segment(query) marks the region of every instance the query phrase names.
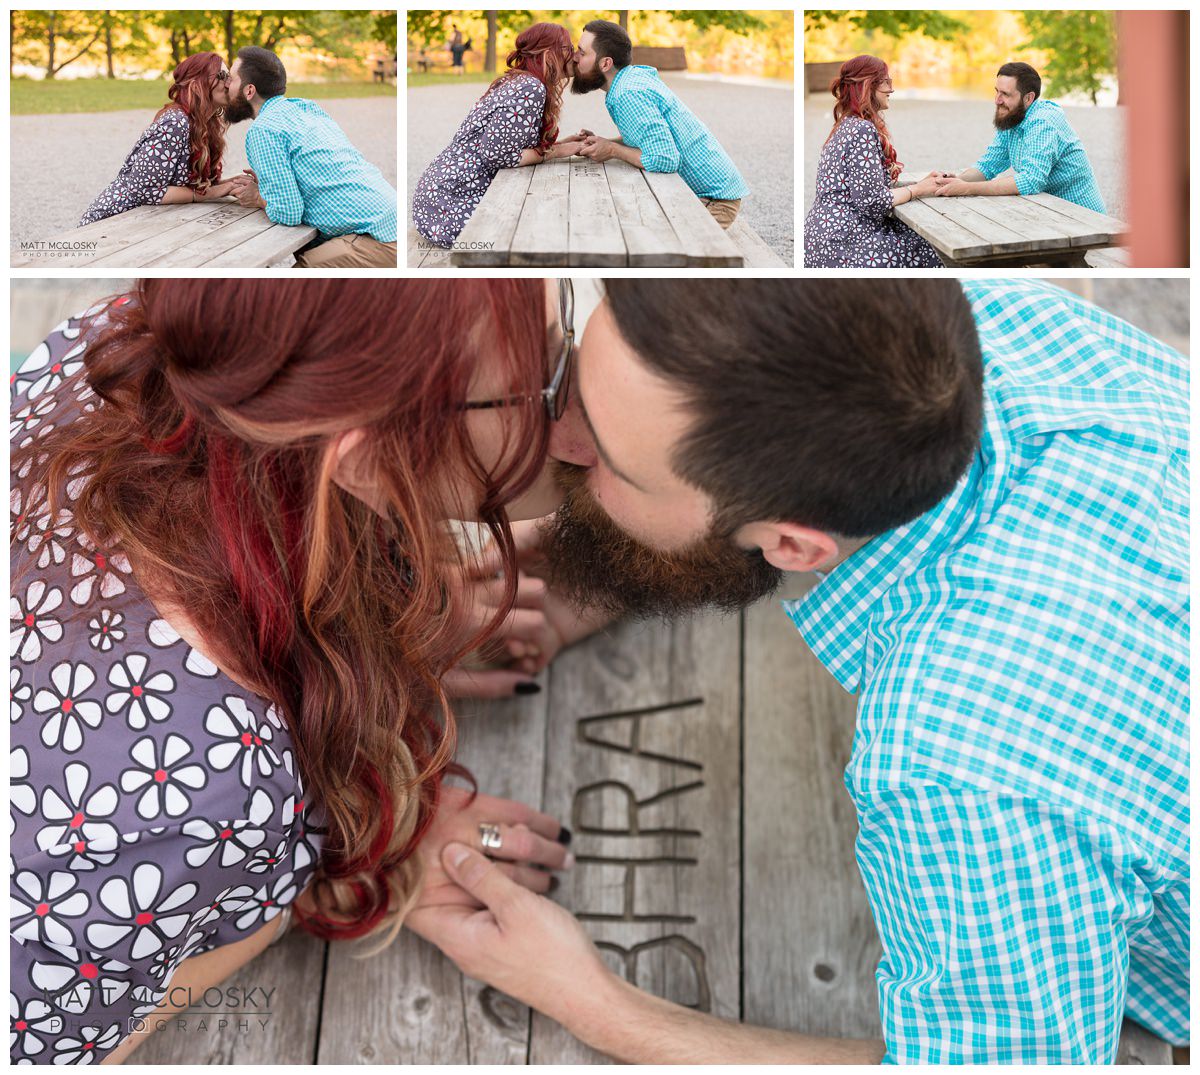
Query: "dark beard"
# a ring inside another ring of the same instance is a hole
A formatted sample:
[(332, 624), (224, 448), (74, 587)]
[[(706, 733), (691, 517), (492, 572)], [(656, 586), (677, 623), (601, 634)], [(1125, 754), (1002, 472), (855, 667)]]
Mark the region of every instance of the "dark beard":
[(249, 102), (245, 98), (239, 97), (232, 100), (224, 106), (224, 114), (227, 121), (231, 124), (254, 118), (254, 112)]
[(1022, 102), (1017, 109), (1002, 118), (995, 112), (993, 119), (994, 128), (999, 131), (1007, 130), (1017, 127), (1023, 120), (1027, 112), (1027, 108)]
[(598, 69), (594, 69), (590, 75), (584, 75), (577, 72), (571, 80), (571, 93), (582, 95), (603, 88), (605, 83), (603, 73)]
[(734, 612), (776, 591), (782, 580), (782, 572), (767, 562), (758, 549), (746, 550), (738, 547), (731, 538), (709, 534), (677, 552), (661, 553), (629, 536), (614, 523), (586, 487), (587, 468), (560, 463), (555, 466), (555, 479), (568, 494), (562, 506), (541, 529), (541, 546), (548, 563), (548, 584), (577, 607), (600, 608), (615, 616), (672, 618), (707, 606)]

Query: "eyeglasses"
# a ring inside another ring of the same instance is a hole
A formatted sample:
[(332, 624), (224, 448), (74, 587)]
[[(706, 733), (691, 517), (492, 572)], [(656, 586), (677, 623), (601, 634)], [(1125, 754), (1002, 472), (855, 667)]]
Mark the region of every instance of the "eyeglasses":
[(221, 82), (228, 82), (231, 76), (230, 71), (223, 69), (216, 74), (216, 81)]
[(574, 304), (573, 285), (571, 279), (561, 279), (558, 284), (560, 322), (563, 338), (563, 347), (550, 382), (538, 395), (519, 395), (484, 401), (468, 401), (461, 405), (462, 409), (472, 410), (497, 408), (541, 399), (551, 420), (558, 421), (565, 411), (569, 393), (571, 372), (574, 350)]

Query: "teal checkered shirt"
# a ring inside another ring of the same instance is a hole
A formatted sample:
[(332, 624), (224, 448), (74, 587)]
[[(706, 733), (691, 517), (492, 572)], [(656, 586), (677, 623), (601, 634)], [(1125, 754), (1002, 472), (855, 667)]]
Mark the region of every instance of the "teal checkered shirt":
[(986, 428), (972, 465), (947, 500), (913, 522), (874, 539), (825, 576), (805, 598), (784, 605), (813, 650), (846, 690), (859, 694), (855, 739), (845, 779), (859, 816), (857, 857), (884, 950), (876, 977), (888, 1061), (897, 1062), (1113, 1063), (1126, 1014), (1173, 1044), (1189, 1041), (1189, 645), (1188, 372), (1186, 358), (1129, 325), (1051, 285), (1012, 281), (967, 283), (985, 361)]
[(662, 81), (653, 67), (628, 66), (618, 71), (606, 93), (606, 107), (625, 145), (640, 149), (643, 169), (654, 172), (677, 172), (699, 197), (728, 200), (743, 199), (749, 192), (749, 188), (734, 163), (709, 130)]
[(381, 242), (395, 242), (397, 237), (397, 194), (376, 166), (366, 161), (330, 116), (312, 101), (278, 96), (267, 99), (246, 135), (246, 150), (249, 163), (257, 176), (260, 193), (266, 203), (266, 215), (276, 223), (291, 225), (306, 224), (316, 228), (325, 237), (366, 233)]
[(1015, 128), (999, 131), (975, 167), (989, 180), (1011, 167), (1014, 171), (1019, 195), (1027, 195), (1045, 192), (1102, 214), (1106, 210), (1084, 148), (1058, 104), (1038, 99), (1029, 108), (1023, 120)]

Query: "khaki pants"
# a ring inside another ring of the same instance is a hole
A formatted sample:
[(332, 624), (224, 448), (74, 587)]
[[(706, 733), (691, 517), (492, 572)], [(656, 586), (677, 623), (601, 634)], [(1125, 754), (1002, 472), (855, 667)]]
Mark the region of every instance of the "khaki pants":
[(395, 268), (397, 264), (397, 242), (383, 243), (366, 234), (355, 234), (336, 237), (312, 247), (306, 248), (295, 255), (297, 268)]
[(741, 204), (741, 199), (729, 200), (700, 198), (708, 211), (723, 229), (728, 229), (737, 217)]

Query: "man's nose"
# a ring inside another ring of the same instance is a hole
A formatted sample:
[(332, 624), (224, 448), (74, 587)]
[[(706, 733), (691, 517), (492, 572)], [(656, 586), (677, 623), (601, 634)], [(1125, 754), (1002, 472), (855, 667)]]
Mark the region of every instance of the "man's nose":
[(573, 385), (562, 418), (552, 423), (548, 448), (550, 456), (561, 461), (589, 468), (597, 464), (596, 448)]

